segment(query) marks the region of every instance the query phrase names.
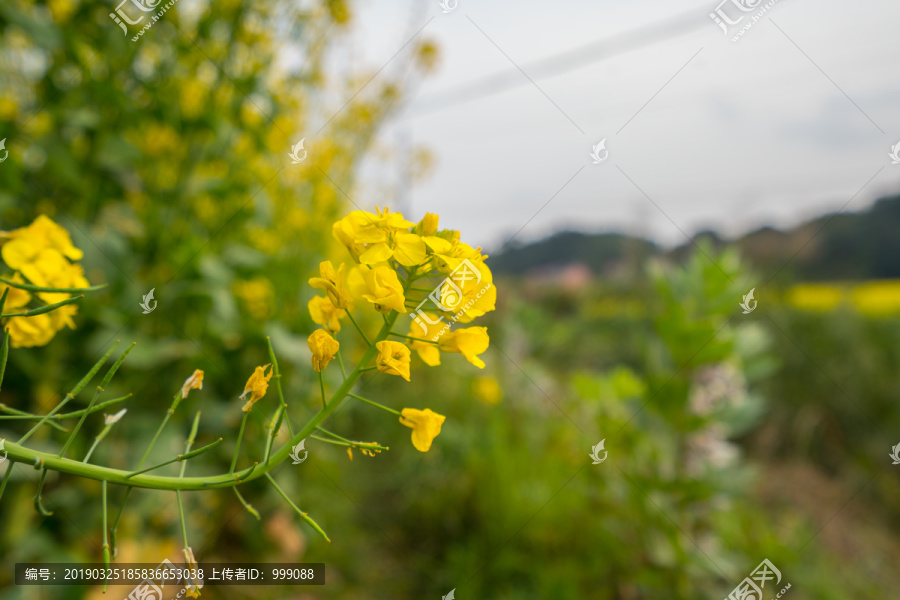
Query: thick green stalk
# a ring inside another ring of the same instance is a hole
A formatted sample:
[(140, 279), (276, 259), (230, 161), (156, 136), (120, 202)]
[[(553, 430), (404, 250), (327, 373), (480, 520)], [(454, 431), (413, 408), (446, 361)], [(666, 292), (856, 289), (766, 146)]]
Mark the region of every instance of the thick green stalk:
[(287, 459), (292, 447), (307, 437), (337, 409), (341, 400), (349, 394), (364, 368), (377, 354), (376, 342), (386, 339), (398, 314), (393, 311), (358, 365), (335, 392), (325, 408), (320, 411), (282, 447), (271, 456), (268, 464), (260, 465), (244, 478), (239, 478), (239, 473), (226, 473), (215, 476), (182, 478), (144, 474), (128, 478), (131, 472), (83, 463), (24, 447), (17, 443), (7, 442), (6, 447), (11, 460), (32, 464), (43, 459), (45, 468), (56, 471), (96, 480), (106, 480), (113, 484), (151, 489), (174, 490), (196, 490), (232, 487), (242, 482), (254, 480), (265, 475)]

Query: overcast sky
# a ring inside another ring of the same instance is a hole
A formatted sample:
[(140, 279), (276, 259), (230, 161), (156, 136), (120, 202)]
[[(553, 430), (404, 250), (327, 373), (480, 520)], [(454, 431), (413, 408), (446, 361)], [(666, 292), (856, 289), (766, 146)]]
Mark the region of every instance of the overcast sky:
[[(730, 38), (767, 4), (744, 14), (730, 0), (721, 8), (731, 19), (746, 15), (727, 37), (709, 16), (720, 0), (538, 1), (459, 0), (456, 9), (442, 14), (439, 0), (373, 0), (357, 3), (350, 55), (353, 68), (374, 71), (385, 65), (422, 25), (421, 36), (438, 42), (443, 57), (437, 70), (417, 91), (409, 106), (383, 131), (385, 146), (406, 138), (431, 150), (437, 160), (432, 176), (412, 189), (403, 208), (416, 218), (427, 211), (441, 214), (443, 225), (464, 230), (464, 239), (493, 250), (514, 234), (524, 242), (564, 228), (592, 231), (618, 229), (646, 235), (669, 244), (683, 242), (685, 235), (710, 227), (731, 235), (765, 224), (783, 227), (830, 210), (865, 208), (881, 195), (900, 191), (900, 165), (892, 165), (888, 154), (900, 138), (900, 4), (893, 0), (870, 0), (860, 3), (831, 0), (780, 0), (735, 43)], [(378, 201), (377, 186), (360, 184), (355, 200), (368, 207)], [(589, 155), (594, 144), (605, 138), (609, 157), (596, 166)]]

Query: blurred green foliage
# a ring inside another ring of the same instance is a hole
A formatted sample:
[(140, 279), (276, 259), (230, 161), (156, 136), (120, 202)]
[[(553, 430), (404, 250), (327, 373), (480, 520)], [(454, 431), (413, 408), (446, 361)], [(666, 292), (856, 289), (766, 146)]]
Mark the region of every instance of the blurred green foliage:
[[(459, 598), (721, 599), (765, 557), (782, 569), (794, 600), (890, 597), (896, 582), (897, 483), (880, 473), (892, 441), (880, 433), (897, 429), (898, 322), (839, 312), (812, 315), (783, 306), (742, 316), (736, 302), (754, 283), (733, 252), (702, 249), (681, 265), (656, 264), (648, 277), (603, 280), (575, 290), (536, 281), (500, 281), (499, 309), (488, 318), (492, 344), (483, 373), (455, 356), (439, 371), (416, 364), (411, 383), (402, 387), (372, 376), (364, 382), (365, 395), (396, 407), (428, 405), (449, 418), (430, 453), (414, 452), (408, 430), (374, 409), (340, 410), (326, 426), (348, 438), (379, 441), (392, 449), (372, 458), (309, 442), (311, 460), (280, 473), (283, 486), (335, 540), (329, 547), (299, 524), (277, 496), (252, 483), (243, 493), (264, 516), (256, 522), (228, 492), (185, 495), (195, 553), (202, 561), (324, 561), (330, 584), (311, 592), (273, 588), (229, 587), (229, 598), (435, 598), (456, 587)], [(8, 230), (47, 212), (73, 233), (91, 282), (111, 284), (79, 307), (78, 326), (43, 348), (11, 352), (1, 402), (29, 411), (48, 411), (114, 338), (139, 342), (107, 397), (133, 392), (128, 415), (97, 451), (96, 462), (120, 468), (133, 467), (176, 389), (196, 367), (208, 374), (157, 446), (160, 458), (179, 452), (192, 413), (203, 410), (199, 444), (234, 434), (240, 417), (238, 394), (254, 366), (267, 362), (264, 336), (271, 336), (285, 373), (284, 384), (298, 420), (319, 401), (304, 339), (313, 327), (306, 311), (307, 280), (335, 250), (329, 226), (348, 209), (358, 167), (380, 125), (399, 107), (410, 81), (392, 71), (334, 76), (325, 66), (353, 14), (343, 2), (190, 2), (182, 0), (135, 43), (109, 17), (114, 3), (14, 0), (0, 4), (0, 128), (10, 154), (0, 169), (0, 219)], [(43, 519), (32, 509), (33, 480), (17, 473), (1, 503), (0, 562), (98, 560), (100, 534), (97, 483), (50, 475), (43, 496), (55, 515)], [(178, 516), (170, 493), (137, 491), (120, 529), (121, 561), (158, 561), (179, 549)], [(98, 590), (14, 588), (1, 570), (2, 598), (100, 598)], [(435, 48), (422, 42), (411, 60), (417, 77), (435, 61)], [(302, 138), (310, 158), (295, 166), (286, 153)], [(137, 304), (152, 287), (160, 306), (147, 316)], [(608, 460), (593, 466), (587, 454), (603, 438)], [(88, 420), (81, 453), (103, 420)], [(38, 448), (57, 448), (48, 430), (34, 441)], [(286, 47), (302, 66), (282, 66)], [(224, 444), (218, 462), (231, 458)]]

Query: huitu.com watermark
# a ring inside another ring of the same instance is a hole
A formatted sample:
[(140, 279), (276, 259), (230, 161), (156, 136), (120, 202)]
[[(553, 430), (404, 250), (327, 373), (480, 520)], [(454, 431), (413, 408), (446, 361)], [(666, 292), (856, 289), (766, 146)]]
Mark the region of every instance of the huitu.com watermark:
[[(135, 42), (158, 21), (160, 20), (167, 10), (176, 4), (178, 0), (170, 0), (165, 4), (160, 6), (163, 0), (122, 0), (116, 8), (114, 13), (109, 15), (122, 30), (126, 37), (128, 34), (128, 25), (140, 26), (148, 16), (150, 18), (130, 40)], [(137, 18), (133, 18), (123, 8), (129, 1), (140, 11), (144, 13), (154, 13), (149, 15), (145, 14), (131, 12)]]

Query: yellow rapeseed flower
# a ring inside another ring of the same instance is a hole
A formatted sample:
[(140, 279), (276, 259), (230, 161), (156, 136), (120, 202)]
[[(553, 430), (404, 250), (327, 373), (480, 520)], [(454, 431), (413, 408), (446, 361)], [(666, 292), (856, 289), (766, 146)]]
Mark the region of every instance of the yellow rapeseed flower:
[(393, 258), (406, 267), (422, 264), (426, 259), (426, 245), (422, 238), (408, 230), (415, 225), (406, 220), (401, 213), (391, 213), (389, 208), (381, 210), (376, 207), (376, 214), (363, 211), (353, 211), (346, 217), (334, 224), (333, 231), (334, 237), (347, 247), (355, 261), (368, 265), (375, 265)]
[[(274, 373), (271, 369), (271, 364), (256, 367), (254, 372), (250, 377), (245, 385), (244, 391), (240, 397), (242, 400), (248, 393), (252, 395), (242, 408), (242, 411), (249, 412), (254, 404), (266, 394), (269, 381)], [(268, 374), (265, 373), (268, 369)]]
[(311, 334), (308, 338), (308, 345), (312, 355), (311, 359), (313, 368), (317, 372), (321, 372), (326, 368), (330, 361), (334, 359), (336, 354), (340, 347), (339, 342), (332, 337), (329, 333), (322, 329), (318, 329)]
[(334, 334), (339, 333), (341, 326), (339, 319), (346, 316), (346, 311), (335, 307), (331, 300), (327, 297), (316, 296), (308, 302), (308, 309), (313, 322), (324, 327), (329, 333)]
[(441, 432), (441, 427), (446, 418), (445, 416), (438, 414), (428, 409), (420, 410), (416, 409), (404, 408), (401, 412), (400, 423), (413, 429), (411, 437), (414, 447), (421, 452), (427, 452), (430, 448), (433, 441)]
[[(447, 325), (446, 321), (438, 320), (438, 316), (430, 313), (417, 314), (418, 320), (412, 320), (410, 324), (410, 336), (436, 342), (438, 337)], [(411, 340), (408, 345), (412, 350), (416, 350), (420, 358), (429, 366), (436, 366), (440, 364), (440, 352), (437, 344), (421, 341)], [(422, 332), (422, 326), (426, 327), (426, 331)]]
[(441, 336), (438, 341), (440, 350), (446, 352), (453, 352), (462, 354), (470, 363), (481, 369), (485, 367), (485, 364), (477, 355), (487, 350), (489, 343), (489, 338), (486, 327), (471, 327), (448, 332)]
[(324, 261), (319, 264), (320, 270), (320, 277), (309, 278), (309, 283), (313, 288), (325, 290), (329, 298), (334, 306), (341, 309), (353, 308), (353, 301), (348, 291), (345, 286), (346, 280), (345, 266), (342, 262), (336, 271), (331, 261)]
[(379, 354), (376, 358), (376, 366), (378, 371), (387, 374), (399, 376), (410, 382), (410, 349), (402, 343), (393, 341), (380, 341), (375, 344)]
[(402, 285), (395, 271), (388, 266), (380, 265), (373, 268), (362, 268), (361, 273), (364, 279), (368, 293), (364, 293), (362, 297), (372, 303), (378, 312), (386, 314), (393, 310), (403, 313), (407, 312), (405, 305), (405, 298)]

